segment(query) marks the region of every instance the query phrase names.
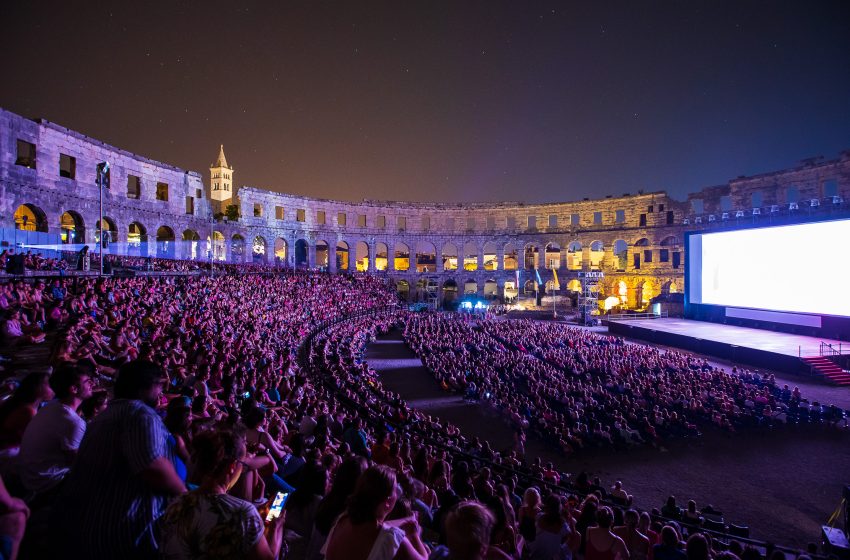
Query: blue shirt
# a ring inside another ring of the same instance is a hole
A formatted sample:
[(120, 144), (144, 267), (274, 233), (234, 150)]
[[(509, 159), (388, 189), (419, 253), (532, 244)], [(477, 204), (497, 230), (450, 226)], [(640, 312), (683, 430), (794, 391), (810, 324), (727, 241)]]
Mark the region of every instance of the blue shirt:
[(169, 433), (155, 410), (139, 400), (116, 399), (90, 423), (80, 446), (77, 458), (64, 483), (51, 520), (51, 533), (55, 533), (64, 551), (83, 554), (86, 558), (97, 559), (131, 558), (151, 556), (156, 549), (155, 522), (163, 514), (169, 497), (152, 489), (141, 477), (142, 472), (156, 459), (166, 457), (173, 462), (174, 456), (167, 444)]

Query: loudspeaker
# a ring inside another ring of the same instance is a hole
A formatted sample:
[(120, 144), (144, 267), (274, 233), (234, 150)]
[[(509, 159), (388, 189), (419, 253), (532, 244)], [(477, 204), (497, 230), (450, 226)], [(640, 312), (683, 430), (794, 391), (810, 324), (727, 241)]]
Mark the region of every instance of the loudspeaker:
[(542, 295), (541, 291), (538, 291), (536, 297), (536, 304), (538, 307), (542, 305)]

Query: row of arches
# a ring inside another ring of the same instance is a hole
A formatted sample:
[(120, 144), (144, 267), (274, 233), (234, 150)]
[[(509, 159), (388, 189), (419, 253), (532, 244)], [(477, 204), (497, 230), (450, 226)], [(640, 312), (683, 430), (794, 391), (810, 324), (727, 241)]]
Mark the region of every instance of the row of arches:
[[(396, 289), (405, 301), (426, 301), (430, 293), (445, 306), (463, 296), (471, 295), (488, 299), (498, 299), (504, 289), (515, 289), (513, 281), (500, 281), (490, 278), (481, 283), (472, 277), (462, 281), (451, 278), (445, 279), (440, 285), (436, 278), (423, 278), (413, 283), (401, 278), (396, 281)], [(679, 288), (675, 281), (670, 280), (659, 285), (649, 281), (641, 281), (630, 288), (625, 281), (618, 281), (602, 287), (599, 292), (599, 307), (606, 311), (619, 307), (624, 309), (628, 307), (630, 290), (634, 299), (633, 307), (646, 308), (652, 299), (660, 294), (666, 295), (678, 292)], [(535, 294), (536, 287), (532, 280), (528, 280), (522, 285), (521, 293), (527, 296)], [(581, 288), (580, 280), (574, 279), (568, 283), (567, 292), (579, 292)], [(552, 289), (551, 284), (547, 282), (545, 294), (550, 294)]]
[[(607, 266), (623, 271), (629, 266), (640, 269), (640, 263), (651, 261), (653, 246), (647, 238), (641, 238), (630, 245), (622, 238), (607, 247), (600, 239), (584, 245), (578, 240), (573, 240), (564, 247), (555, 242), (503, 243), (489, 241), (481, 245), (473, 241), (462, 243), (445, 242), (439, 249), (430, 241), (420, 240), (412, 247), (399, 240), (390, 248), (387, 243), (377, 242), (372, 249), (364, 240), (351, 245), (343, 240), (333, 244), (321, 239), (312, 244), (303, 238), (295, 240), (292, 255), (286, 239), (276, 237), (271, 248), (262, 235), (248, 240), (237, 232), (228, 239), (219, 231), (214, 231), (203, 240), (197, 231), (188, 229), (178, 234), (170, 226), (162, 225), (151, 235), (142, 223), (135, 221), (128, 224), (126, 231), (127, 253), (177, 258), (264, 262), (275, 259), (298, 266), (311, 266), (340, 270), (376, 271), (392, 270), (424, 273), (461, 270), (470, 272), (527, 269), (553, 269), (564, 268), (568, 270), (601, 269), (607, 258)], [(16, 229), (47, 232), (49, 225), (45, 213), (35, 205), (27, 203), (17, 209), (14, 216)], [(86, 225), (79, 212), (67, 211), (60, 216), (60, 237), (63, 243), (82, 243), (86, 241)], [(660, 240), (659, 261), (671, 260), (668, 254), (672, 249), (674, 268), (678, 262), (679, 240), (673, 235)], [(119, 239), (119, 233), (114, 220), (104, 216), (104, 227), (113, 243)], [(94, 240), (100, 241), (101, 225), (99, 219), (95, 225)], [(155, 250), (149, 249), (150, 242), (155, 243)]]

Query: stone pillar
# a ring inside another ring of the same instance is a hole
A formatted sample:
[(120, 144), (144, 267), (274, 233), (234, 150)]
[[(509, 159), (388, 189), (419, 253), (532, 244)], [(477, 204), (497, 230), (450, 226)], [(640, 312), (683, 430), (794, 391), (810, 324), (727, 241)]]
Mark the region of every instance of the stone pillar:
[(329, 243), (328, 248), (328, 271), (332, 273), (337, 272), (337, 260), (336, 251), (337, 243), (340, 241), (338, 240), (334, 243), (332, 251)]
[(311, 269), (316, 267), (316, 246), (315, 242), (308, 242), (307, 253), (307, 267)]
[[(440, 273), (444, 272), (444, 268), (442, 256), (442, 250), (444, 243), (439, 244), (435, 243), (435, 254), (436, 272)], [(441, 285), (438, 290), (438, 293), (441, 293), (442, 287)]]

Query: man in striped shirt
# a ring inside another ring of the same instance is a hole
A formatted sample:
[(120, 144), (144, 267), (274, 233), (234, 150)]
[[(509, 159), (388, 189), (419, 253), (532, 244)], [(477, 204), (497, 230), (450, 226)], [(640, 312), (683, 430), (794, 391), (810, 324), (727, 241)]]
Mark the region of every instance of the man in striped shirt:
[(167, 379), (159, 365), (140, 360), (124, 365), (120, 370), (114, 388), (115, 397), (104, 411), (91, 422), (82, 441), (76, 461), (66, 479), (56, 504), (51, 522), (53, 532), (58, 536), (56, 551), (64, 557), (98, 559), (121, 559), (149, 558), (155, 555), (157, 547), (156, 523), (173, 496), (186, 492), (186, 488), (173, 467), (172, 452), (167, 445), (168, 431), (154, 409)]

